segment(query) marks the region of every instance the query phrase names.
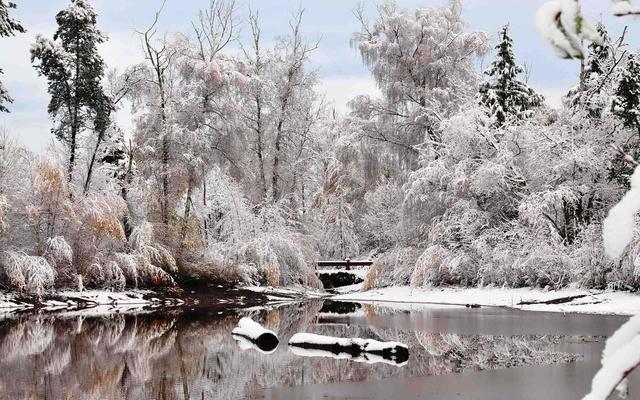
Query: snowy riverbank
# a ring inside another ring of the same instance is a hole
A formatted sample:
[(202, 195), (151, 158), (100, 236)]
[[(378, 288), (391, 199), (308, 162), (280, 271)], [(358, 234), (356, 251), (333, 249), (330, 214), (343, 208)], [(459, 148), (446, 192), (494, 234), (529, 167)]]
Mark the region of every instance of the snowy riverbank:
[(143, 290), (129, 290), (121, 292), (115, 292), (99, 290), (73, 291), (61, 291), (44, 294), (41, 299), (8, 291), (0, 291), (0, 315), (6, 315), (32, 311), (47, 312), (80, 313), (84, 315), (102, 315), (114, 313), (134, 313), (151, 311), (164, 307), (185, 307), (212, 310), (218, 312), (233, 308), (239, 308), (262, 307), (316, 298), (327, 297), (327, 293), (299, 288), (245, 287), (234, 288), (217, 285), (210, 285), (199, 287), (188, 287), (178, 292), (169, 294), (163, 291)]
[(362, 292), (357, 292), (341, 294), (331, 297), (332, 300), (351, 301), (370, 303), (385, 303), (385, 306), (403, 308), (410, 304), (446, 304), (468, 306), (489, 306), (506, 307), (531, 311), (540, 311), (574, 313), (632, 315), (640, 313), (640, 295), (626, 292), (610, 291), (591, 291), (576, 289), (570, 289), (558, 291), (546, 291), (526, 288), (518, 289), (486, 288), (427, 288), (392, 287)]
[(44, 311), (94, 309), (103, 312), (119, 312), (123, 310), (134, 310), (165, 305), (179, 305), (183, 303), (182, 299), (162, 297), (151, 291), (145, 290), (131, 290), (123, 292), (115, 292), (96, 290), (89, 290), (85, 291), (62, 291), (46, 295), (39, 301), (32, 297), (27, 297), (11, 292), (0, 291), (0, 313), (8, 313), (38, 309)]

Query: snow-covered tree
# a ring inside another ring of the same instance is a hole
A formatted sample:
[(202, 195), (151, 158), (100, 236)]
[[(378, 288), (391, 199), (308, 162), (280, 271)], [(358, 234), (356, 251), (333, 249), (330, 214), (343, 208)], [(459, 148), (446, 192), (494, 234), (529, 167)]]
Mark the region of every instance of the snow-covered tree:
[(56, 137), (67, 146), (68, 154), (67, 174), (69, 182), (72, 182), (82, 134), (87, 131), (94, 133), (100, 142), (109, 124), (109, 116), (113, 107), (111, 99), (105, 94), (101, 81), (104, 75), (104, 62), (97, 50), (97, 46), (105, 41), (106, 37), (96, 28), (96, 14), (91, 5), (84, 0), (72, 0), (71, 4), (56, 15), (57, 29), (53, 37), (53, 41), (38, 35), (31, 49), (31, 59), (36, 70), (48, 80), (48, 91), (51, 97), (48, 111), (55, 124), (53, 131)]
[(506, 24), (500, 32), (496, 58), (484, 73), (490, 79), (480, 84), (479, 91), (479, 103), (487, 108), (488, 114), (494, 119), (497, 126), (503, 126), (508, 119), (520, 120), (530, 117), (534, 109), (543, 104), (544, 97), (538, 94), (524, 82), (518, 79), (519, 75), (523, 73), (524, 69), (516, 63), (513, 47), (513, 42), (508, 32), (509, 28)]
[(616, 89), (611, 105), (613, 114), (621, 119), (626, 127), (636, 130), (640, 137), (640, 62), (636, 59), (637, 55), (629, 55), (621, 77)]
[[(16, 4), (10, 1), (4, 0), (0, 0), (0, 38), (12, 36), (17, 32), (24, 33), (25, 29), (21, 23), (9, 16), (9, 10), (16, 8)], [(0, 80), (0, 112), (9, 112), (5, 104), (13, 102), (13, 100), (4, 86)], [(0, 67), (0, 76), (3, 72)]]
[(393, 1), (385, 1), (378, 6), (378, 14), (373, 24), (369, 24), (362, 8), (356, 10), (356, 15), (361, 23), (361, 30), (353, 35), (352, 45), (357, 48), (383, 94), (385, 100), (381, 103), (371, 102), (368, 106), (376, 117), (403, 120), (405, 127), (391, 132), (370, 132), (371, 139), (401, 146), (414, 146), (425, 141), (433, 145), (438, 143), (438, 124), (449, 116), (458, 111), (468, 98), (473, 96), (477, 88), (477, 76), (474, 65), (475, 57), (488, 51), (488, 35), (483, 32), (465, 32), (462, 15), (462, 1), (450, 0), (443, 8), (419, 8), (413, 13), (403, 9)]

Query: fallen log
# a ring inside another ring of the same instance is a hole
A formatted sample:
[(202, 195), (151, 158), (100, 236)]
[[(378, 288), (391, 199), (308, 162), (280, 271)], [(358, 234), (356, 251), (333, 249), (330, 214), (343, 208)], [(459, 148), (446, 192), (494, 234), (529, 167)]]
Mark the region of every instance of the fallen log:
[(279, 340), (274, 332), (263, 327), (258, 323), (249, 318), (245, 317), (240, 319), (237, 327), (232, 330), (232, 336), (237, 341), (240, 348), (244, 350), (252, 348), (265, 354), (270, 354), (274, 352), (279, 344)]

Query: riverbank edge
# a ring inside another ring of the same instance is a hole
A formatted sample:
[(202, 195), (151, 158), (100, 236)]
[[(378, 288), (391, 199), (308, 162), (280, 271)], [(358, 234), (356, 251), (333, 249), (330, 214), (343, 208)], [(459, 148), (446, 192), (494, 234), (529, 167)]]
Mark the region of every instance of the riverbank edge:
[[(134, 289), (118, 292), (99, 290), (91, 290), (79, 291), (63, 290), (46, 293), (40, 296), (27, 295), (5, 290), (0, 290), (0, 315), (15, 314), (34, 311), (47, 312), (62, 312), (86, 310), (93, 310), (99, 314), (139, 312), (172, 307), (197, 307), (200, 302), (192, 297), (193, 289), (168, 292), (159, 290), (143, 289)], [(278, 288), (253, 286), (243, 287), (224, 287), (220, 285), (216, 285), (205, 290), (218, 290), (222, 293), (234, 293), (233, 299), (219, 301), (233, 307), (254, 307), (258, 304), (268, 305), (323, 298), (331, 296), (325, 292), (316, 291), (293, 287)]]
[(600, 291), (577, 289), (565, 289), (557, 291), (547, 291), (539, 289), (524, 288), (520, 289), (497, 288), (414, 288), (406, 286), (371, 289), (370, 291), (345, 293), (332, 296), (330, 300), (383, 304), (387, 307), (405, 309), (414, 305), (444, 305), (474, 307), (503, 307), (527, 311), (573, 313), (615, 315), (631, 315), (640, 314), (640, 294), (618, 291)]
[(131, 308), (149, 306), (177, 306), (185, 303), (182, 299), (150, 290), (131, 290), (116, 292), (99, 290), (71, 291), (65, 290), (48, 293), (39, 296), (26, 295), (9, 291), (0, 291), (0, 313), (19, 312), (33, 310), (53, 311), (83, 309), (101, 306), (112, 306), (116, 311), (120, 308)]

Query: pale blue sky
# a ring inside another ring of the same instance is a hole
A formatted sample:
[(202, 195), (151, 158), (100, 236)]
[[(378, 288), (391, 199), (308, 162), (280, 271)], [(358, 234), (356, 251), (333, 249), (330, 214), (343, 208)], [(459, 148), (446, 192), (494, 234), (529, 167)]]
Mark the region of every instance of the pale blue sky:
[[(310, 40), (321, 38), (320, 47), (313, 57), (313, 67), (318, 69), (321, 80), (321, 89), (340, 111), (345, 110), (345, 104), (353, 95), (376, 92), (375, 86), (356, 52), (348, 46), (351, 34), (359, 28), (352, 12), (360, 0), (238, 0), (243, 19), (249, 7), (259, 10), (264, 36), (267, 41), (287, 32), (289, 18), (301, 7), (305, 9), (304, 32)], [(55, 13), (67, 4), (69, 0), (15, 0), (19, 6), (13, 15), (22, 21), (29, 31), (14, 38), (0, 38), (0, 65), (6, 73), (1, 78), (15, 99), (10, 114), (0, 114), (0, 127), (4, 127), (23, 144), (37, 152), (43, 149), (51, 142), (50, 125), (46, 111), (48, 100), (45, 79), (37, 77), (29, 61), (29, 47), (38, 32), (50, 37), (55, 29)], [(576, 81), (578, 66), (577, 62), (557, 59), (542, 41), (535, 28), (534, 16), (537, 9), (545, 0), (466, 0), (464, 13), (470, 29), (483, 30), (495, 34), (503, 24), (510, 23), (517, 56), (520, 63), (527, 63), (532, 70), (529, 84), (546, 95), (550, 104), (557, 105), (561, 94)], [(92, 0), (97, 13), (99, 28), (108, 34), (111, 39), (100, 49), (109, 67), (123, 68), (142, 59), (138, 40), (132, 30), (147, 27), (162, 0)], [(160, 30), (188, 32), (197, 11), (208, 4), (208, 0), (167, 0), (160, 24)], [(595, 20), (604, 20), (614, 36), (621, 31), (625, 23), (630, 25), (629, 37), (636, 46), (640, 22), (609, 17), (610, 2), (606, 0), (584, 0), (584, 12)], [(443, 4), (444, 0), (397, 0), (400, 5), (409, 9)], [(374, 18), (375, 1), (364, 1), (369, 13)], [(119, 112), (119, 120), (127, 128), (127, 110)]]

